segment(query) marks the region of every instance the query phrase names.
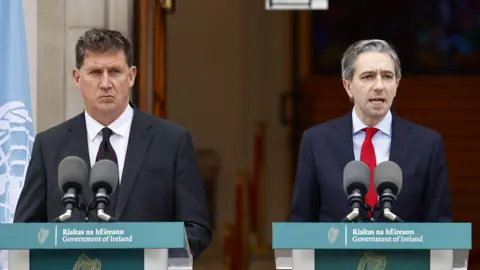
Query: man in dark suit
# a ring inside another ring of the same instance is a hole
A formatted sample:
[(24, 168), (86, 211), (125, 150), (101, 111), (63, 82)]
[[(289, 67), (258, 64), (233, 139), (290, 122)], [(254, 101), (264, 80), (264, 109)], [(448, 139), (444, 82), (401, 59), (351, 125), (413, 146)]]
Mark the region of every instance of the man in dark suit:
[[(183, 128), (167, 121), (141, 112), (129, 103), (129, 89), (133, 86), (136, 73), (136, 69), (132, 62), (132, 49), (128, 40), (118, 32), (109, 30), (91, 29), (80, 38), (76, 46), (76, 68), (73, 72), (74, 85), (81, 90), (85, 105), (85, 111), (73, 118), (48, 130), (39, 133), (36, 137), (24, 185), (16, 209), (14, 222), (50, 222), (63, 213), (64, 209), (60, 202), (63, 195), (58, 186), (57, 176), (59, 163), (67, 156), (79, 156), (90, 166), (102, 158), (109, 158), (119, 165), (119, 191), (107, 212), (120, 222), (155, 222), (184, 221), (192, 254), (196, 257), (210, 244), (211, 237), (204, 191), (196, 161), (192, 139), (188, 132)], [(86, 215), (76, 210), (70, 222), (82, 222)], [(87, 203), (92, 201), (93, 195), (89, 187), (84, 187), (84, 195)], [(98, 221), (93, 212), (89, 214), (89, 220)]]
[[(360, 160), (368, 165), (372, 173), (377, 163), (389, 160), (399, 165), (403, 173), (403, 186), (392, 212), (407, 222), (450, 222), (452, 218), (445, 154), (441, 134), (403, 119), (390, 111), (401, 76), (401, 71), (399, 58), (391, 46), (383, 40), (362, 40), (351, 45), (344, 54), (342, 61), (343, 86), (354, 105), (352, 111), (345, 116), (314, 126), (304, 132), (300, 149), (289, 220), (300, 222), (339, 222), (350, 212), (343, 186), (343, 170), (346, 164), (353, 160)], [(373, 208), (378, 202), (378, 195), (375, 191), (372, 176), (370, 189), (366, 197), (366, 204)], [(370, 221), (370, 216), (375, 214), (368, 211), (362, 211), (361, 216), (364, 221)], [(382, 217), (376, 221), (387, 221)]]

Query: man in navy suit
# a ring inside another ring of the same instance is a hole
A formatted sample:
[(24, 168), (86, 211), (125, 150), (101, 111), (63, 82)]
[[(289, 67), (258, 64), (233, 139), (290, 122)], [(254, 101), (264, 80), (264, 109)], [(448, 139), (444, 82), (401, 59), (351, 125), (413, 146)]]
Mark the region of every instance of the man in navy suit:
[[(384, 40), (361, 40), (351, 45), (344, 54), (341, 62), (343, 85), (354, 107), (346, 116), (317, 125), (304, 132), (300, 148), (297, 170), (289, 219), (294, 222), (339, 222), (351, 211), (343, 187), (343, 170), (348, 161), (357, 160), (365, 162), (370, 168), (373, 176), (373, 170), (378, 163), (389, 160), (399, 165), (403, 173), (403, 185), (392, 212), (407, 222), (452, 222), (451, 206), (445, 155), (442, 137), (436, 132), (403, 119), (390, 111), (401, 77), (401, 70), (399, 58), (393, 48)], [(375, 192), (373, 182), (366, 198), (366, 204), (373, 206), (377, 204), (378, 196)], [(364, 220), (370, 220), (368, 211), (362, 211), (361, 215)], [(381, 217), (377, 221), (387, 221)]]
[[(186, 129), (172, 122), (144, 113), (129, 102), (129, 89), (134, 86), (137, 70), (133, 62), (133, 48), (129, 40), (118, 31), (92, 28), (88, 30), (79, 38), (75, 47), (76, 68), (72, 71), (74, 85), (81, 91), (86, 109), (65, 122), (37, 134), (34, 143), (23, 188), (19, 197), (15, 213), (14, 223), (50, 222), (66, 211), (61, 199), (64, 194), (58, 186), (58, 165), (67, 156), (76, 156), (84, 160), (89, 168), (102, 159), (108, 159), (117, 164), (119, 176), (116, 190), (110, 195), (111, 202), (104, 211), (120, 222), (184, 222), (190, 251), (195, 259), (209, 246), (212, 236), (203, 186), (196, 159), (192, 137)], [(102, 222), (94, 211), (76, 211), (67, 222), (83, 222), (86, 218), (94, 222)], [(88, 185), (84, 185), (79, 205), (90, 205), (94, 197), (92, 190)]]

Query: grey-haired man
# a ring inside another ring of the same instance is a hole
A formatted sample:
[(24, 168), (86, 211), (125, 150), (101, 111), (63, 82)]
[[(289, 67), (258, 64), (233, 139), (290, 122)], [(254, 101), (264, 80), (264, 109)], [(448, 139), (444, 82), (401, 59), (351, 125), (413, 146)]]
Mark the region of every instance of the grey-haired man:
[[(388, 43), (382, 40), (358, 40), (346, 49), (341, 62), (343, 85), (348, 96), (354, 105), (352, 110), (343, 117), (319, 124), (309, 129), (304, 133), (301, 144), (290, 212), (290, 221), (303, 222), (339, 222), (351, 212), (343, 186), (343, 170), (346, 164), (353, 160), (360, 160), (368, 165), (372, 173), (378, 163), (389, 160), (399, 165), (403, 173), (403, 186), (392, 211), (406, 222), (450, 222), (452, 218), (449, 188), (444, 147), (441, 135), (434, 131), (405, 120), (391, 111), (391, 106), (396, 95), (401, 76), (401, 64), (396, 52)], [(371, 188), (366, 196), (367, 209), (361, 212), (361, 221), (371, 221), (373, 207), (378, 204), (378, 196), (371, 181)], [(384, 217), (380, 216), (377, 221), (387, 221)]]

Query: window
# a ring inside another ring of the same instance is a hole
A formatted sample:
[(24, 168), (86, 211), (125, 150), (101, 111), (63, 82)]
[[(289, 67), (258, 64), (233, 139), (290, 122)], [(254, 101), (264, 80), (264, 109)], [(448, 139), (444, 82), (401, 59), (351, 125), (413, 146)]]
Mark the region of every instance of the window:
[(345, 49), (353, 42), (360, 39), (378, 38), (386, 40), (394, 46), (401, 58), (403, 73), (428, 74), (472, 74), (480, 72), (480, 2), (473, 0), (431, 0), (415, 1), (411, 0), (395, 1), (374, 0), (366, 1), (337, 0), (329, 2), (329, 9), (325, 11), (311, 11), (312, 41), (312, 66), (314, 74), (340, 74), (340, 60)]

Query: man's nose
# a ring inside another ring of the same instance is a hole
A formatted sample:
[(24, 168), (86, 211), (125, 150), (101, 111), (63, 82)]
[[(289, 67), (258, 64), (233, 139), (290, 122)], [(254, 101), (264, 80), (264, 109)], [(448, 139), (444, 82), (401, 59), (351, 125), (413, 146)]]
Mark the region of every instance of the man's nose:
[(385, 83), (381, 75), (380, 75), (376, 77), (374, 85), (374, 90), (379, 91), (386, 89), (385, 88)]
[(109, 76), (108, 72), (104, 72), (102, 75), (100, 83), (100, 88), (103, 89), (110, 89), (111, 85)]

